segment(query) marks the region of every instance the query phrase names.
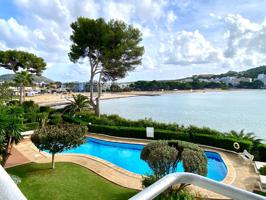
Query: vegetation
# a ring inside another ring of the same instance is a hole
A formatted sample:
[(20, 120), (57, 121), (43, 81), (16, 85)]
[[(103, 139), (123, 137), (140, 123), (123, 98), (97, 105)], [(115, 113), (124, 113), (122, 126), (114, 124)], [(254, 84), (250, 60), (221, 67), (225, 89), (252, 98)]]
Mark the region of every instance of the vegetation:
[[(143, 186), (146, 187), (153, 183), (167, 174), (175, 172), (177, 168), (179, 162), (182, 162), (183, 167), (185, 172), (195, 173), (203, 176), (207, 176), (207, 159), (205, 155), (203, 150), (198, 146), (194, 144), (189, 143), (176, 140), (172, 140), (170, 141), (160, 141), (152, 142), (146, 145), (143, 149), (141, 153), (141, 159), (147, 162), (150, 167), (153, 171), (153, 175), (147, 176), (143, 178)], [(180, 184), (179, 188), (173, 187), (167, 190), (162, 197), (166, 196), (167, 197), (171, 197), (185, 188), (188, 184)]]
[(31, 141), (35, 144), (37, 148), (41, 150), (45, 150), (50, 151), (48, 152), (52, 154), (52, 167), (54, 170), (55, 166), (54, 157), (56, 153), (59, 153), (69, 149), (74, 148), (84, 143), (86, 131), (86, 128), (82, 126), (65, 124), (64, 125), (50, 126), (43, 127), (39, 129), (36, 130), (31, 136)]
[(14, 144), (16, 144), (22, 139), (21, 132), (23, 129), (23, 123), (22, 119), (18, 116), (11, 113), (11, 110), (6, 107), (2, 106), (0, 108), (0, 156), (1, 166), (5, 166), (7, 160), (11, 154), (11, 151)]
[(137, 191), (132, 190), (124, 188), (110, 182), (87, 169), (75, 164), (67, 163), (57, 163), (57, 167), (52, 170), (48, 164), (38, 164), (32, 163), (7, 169), (7, 173), (13, 174), (21, 178), (21, 183), (17, 185), (25, 195), (28, 200), (45, 200), (49, 199), (58, 200), (113, 200), (128, 199), (137, 193)]
[(83, 96), (85, 95), (77, 94), (79, 95), (73, 95), (73, 99), (69, 105), (65, 107), (64, 111), (67, 112), (71, 115), (75, 115), (76, 112), (80, 112), (89, 108), (90, 108), (90, 102), (87, 96)]
[(265, 175), (266, 177), (266, 166), (264, 166), (260, 168), (259, 171), (261, 175)]
[[(39, 83), (43, 82), (47, 84), (53, 82), (52, 80), (46, 77), (42, 76), (38, 76), (34, 74), (32, 74), (33, 82)], [(15, 77), (15, 74), (3, 74), (5, 75), (0, 75), (0, 82), (10, 82), (14, 81)]]
[(18, 72), (17, 71), (16, 76), (14, 80), (16, 84), (20, 87), (20, 96), (19, 100), (22, 104), (25, 99), (25, 86), (30, 86), (32, 83), (32, 75), (30, 74), (26, 71), (20, 71), (22, 72)]
[(249, 152), (252, 147), (253, 141), (246, 138), (235, 138), (225, 133), (219, 131), (204, 127), (202, 128), (194, 126), (190, 126), (186, 127), (175, 124), (170, 124), (160, 123), (153, 121), (149, 119), (139, 120), (135, 121), (122, 118), (116, 115), (102, 115), (100, 118), (88, 112), (82, 112), (78, 113), (78, 117), (73, 117), (66, 115), (62, 116), (66, 122), (87, 125), (91, 122), (90, 131), (97, 133), (101, 133), (111, 135), (122, 137), (129, 137), (146, 139), (146, 127), (150, 126), (155, 128), (155, 139), (161, 139), (165, 140), (170, 139), (174, 139), (193, 142), (195, 143), (202, 144), (224, 148), (230, 150), (236, 151), (233, 145), (237, 141), (240, 145), (240, 149), (237, 151), (242, 151), (246, 148)]
[(20, 102), (21, 104), (24, 100), (24, 92), (25, 94), (24, 87), (27, 85), (32, 83), (32, 78), (31, 74), (41, 75), (42, 72), (45, 68), (46, 64), (42, 58), (38, 57), (33, 54), (27, 52), (14, 50), (8, 50), (6, 51), (0, 51), (0, 67), (2, 67), (6, 69), (11, 70), (16, 74), (14, 81), (19, 84), (20, 88)]
[(256, 77), (260, 74), (266, 74), (266, 66), (262, 66), (254, 68), (238, 73), (242, 76), (252, 78), (258, 78)]
[(194, 80), (190, 82), (168, 81), (159, 81), (153, 80), (155, 81), (138, 81), (131, 84), (129, 88), (130, 88), (130, 90), (142, 91), (146, 91), (173, 90), (181, 90), (200, 89), (208, 88), (212, 89), (217, 88), (222, 88), (226, 89), (227, 87), (224, 83), (208, 82), (203, 82), (196, 80)]
[(256, 80), (252, 82), (240, 82), (240, 84), (236, 87), (240, 88), (249, 89), (258, 89), (263, 88), (264, 84), (263, 82), (259, 80)]
[(6, 69), (11, 70), (15, 73), (16, 73), (22, 70), (33, 74), (40, 75), (41, 73), (45, 68), (46, 64), (42, 58), (38, 57), (34, 54), (23, 51), (13, 50), (8, 50), (6, 51), (0, 51), (0, 67), (2, 67)]
[(9, 88), (9, 84), (5, 83), (1, 83), (3, 84), (0, 84), (0, 104), (4, 104), (3, 103), (8, 101), (12, 99), (12, 92)]
[[(80, 17), (75, 21), (71, 25), (73, 32), (70, 38), (72, 42), (71, 49), (69, 56), (70, 60), (76, 63), (81, 58), (88, 58), (90, 66), (90, 103), (96, 114), (98, 117), (100, 114), (100, 107), (99, 107), (101, 92), (102, 81), (111, 80), (115, 80), (125, 77), (128, 71), (134, 70), (136, 66), (141, 63), (141, 57), (144, 51), (144, 47), (140, 46), (141, 39), (141, 34), (139, 30), (128, 25), (121, 21), (112, 20), (106, 23), (103, 18), (95, 19), (97, 20)], [(94, 92), (93, 87), (95, 80), (97, 74), (99, 76), (97, 82), (98, 90), (96, 100), (93, 94)]]

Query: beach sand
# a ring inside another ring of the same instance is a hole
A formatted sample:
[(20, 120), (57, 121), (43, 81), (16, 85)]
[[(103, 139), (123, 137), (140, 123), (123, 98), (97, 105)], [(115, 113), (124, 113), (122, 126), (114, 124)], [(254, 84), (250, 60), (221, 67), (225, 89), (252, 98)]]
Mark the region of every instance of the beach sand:
[[(229, 90), (215, 89), (205, 89), (203, 90), (186, 90), (166, 91), (140, 91), (124, 92), (112, 93), (108, 92), (104, 92), (101, 97), (101, 100), (111, 99), (120, 98), (124, 98), (140, 96), (156, 96), (164, 94), (186, 93), (197, 93), (214, 92), (218, 92), (227, 91)], [(72, 95), (81, 94), (89, 97), (89, 93), (72, 93), (70, 94), (47, 94), (39, 95), (31, 97), (26, 97), (26, 100), (33, 100), (33, 101), (41, 106), (52, 106), (68, 104), (72, 99)]]

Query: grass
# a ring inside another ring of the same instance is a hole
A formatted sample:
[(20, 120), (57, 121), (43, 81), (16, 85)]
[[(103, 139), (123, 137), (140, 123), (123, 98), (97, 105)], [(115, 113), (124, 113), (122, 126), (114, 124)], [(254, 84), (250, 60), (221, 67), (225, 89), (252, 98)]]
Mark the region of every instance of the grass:
[(56, 163), (56, 169), (50, 169), (51, 163), (43, 164), (39, 164), (31, 163), (11, 168), (7, 170), (9, 174), (13, 174), (21, 178), (21, 183), (18, 185), (21, 190), (28, 199), (29, 200), (76, 200), (106, 200), (104, 199), (113, 200), (120, 200), (127, 199), (135, 194), (137, 191), (124, 188), (114, 184), (99, 176), (92, 172), (87, 169), (75, 164), (69, 163)]

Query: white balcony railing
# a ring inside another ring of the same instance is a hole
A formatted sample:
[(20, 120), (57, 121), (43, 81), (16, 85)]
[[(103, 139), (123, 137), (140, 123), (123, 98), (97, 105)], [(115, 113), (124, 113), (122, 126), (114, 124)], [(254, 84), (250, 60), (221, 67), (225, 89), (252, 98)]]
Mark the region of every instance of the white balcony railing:
[(235, 200), (266, 200), (266, 198), (264, 197), (245, 190), (240, 189), (236, 187), (219, 182), (210, 179), (205, 177), (190, 173), (173, 173), (164, 177), (145, 189), (136, 195), (129, 199), (130, 200), (150, 200), (154, 198), (163, 192), (168, 188), (175, 184), (182, 183), (190, 184), (195, 185), (200, 187), (231, 198)]
[(8, 174), (3, 168), (0, 164), (0, 200), (26, 200), (26, 197), (25, 197), (17, 186)]

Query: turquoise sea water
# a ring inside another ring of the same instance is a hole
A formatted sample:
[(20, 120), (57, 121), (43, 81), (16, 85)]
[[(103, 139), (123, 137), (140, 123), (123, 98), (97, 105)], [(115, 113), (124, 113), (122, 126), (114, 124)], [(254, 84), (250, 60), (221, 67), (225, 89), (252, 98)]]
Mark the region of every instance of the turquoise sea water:
[[(147, 163), (140, 159), (140, 156), (143, 145), (131, 144), (112, 142), (105, 141), (92, 138), (87, 138), (87, 142), (83, 144), (76, 148), (71, 149), (62, 153), (75, 153), (91, 155), (108, 161), (112, 163), (129, 171), (139, 174), (151, 174), (152, 172)], [(208, 161), (208, 172), (207, 177), (219, 181), (223, 180), (227, 173), (227, 169), (220, 155), (214, 152), (206, 151), (205, 153), (207, 157)], [(181, 163), (179, 163), (177, 169), (180, 172), (184, 171)]]
[(138, 119), (151, 118), (157, 121), (166, 122), (175, 122), (179, 124), (190, 125), (205, 126), (224, 131), (236, 130), (239, 131), (243, 129), (247, 132), (253, 132), (260, 138), (266, 139), (266, 90), (241, 90), (239, 91), (209, 92), (203, 93), (166, 94), (159, 96), (144, 96), (106, 100), (102, 101), (101, 106), (102, 113), (111, 114), (117, 114), (123, 117), (131, 119)]

